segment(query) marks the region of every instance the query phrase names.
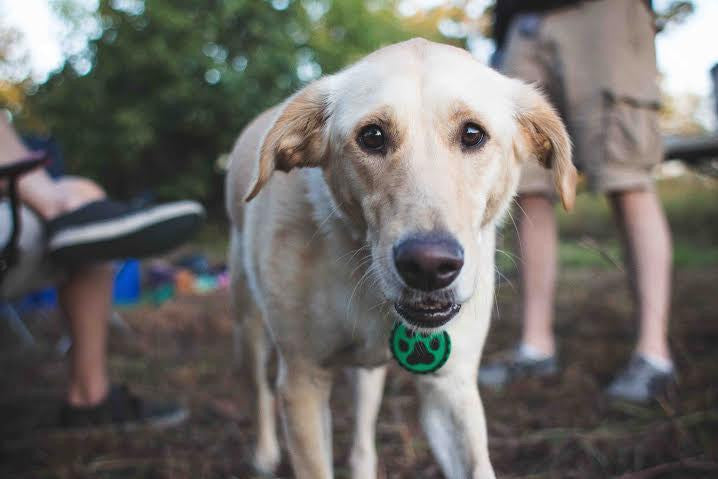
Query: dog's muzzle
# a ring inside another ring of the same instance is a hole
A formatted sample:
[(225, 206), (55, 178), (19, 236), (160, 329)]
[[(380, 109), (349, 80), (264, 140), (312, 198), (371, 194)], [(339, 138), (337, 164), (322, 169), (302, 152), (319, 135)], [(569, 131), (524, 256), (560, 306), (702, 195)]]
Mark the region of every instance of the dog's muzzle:
[(455, 316), (459, 311), (462, 305), (455, 303), (440, 303), (429, 306), (424, 306), (420, 304), (402, 303), (395, 303), (394, 306), (396, 311), (406, 322), (415, 327), (426, 329), (433, 329), (441, 327)]
[(460, 308), (459, 304), (444, 300), (434, 299), (435, 293), (450, 286), (459, 275), (464, 263), (463, 247), (448, 233), (433, 232), (412, 236), (399, 242), (394, 248), (393, 253), (396, 269), (405, 285), (419, 295), (420, 300), (395, 302), (395, 310), (407, 323), (420, 328), (437, 328), (445, 324), (457, 314)]

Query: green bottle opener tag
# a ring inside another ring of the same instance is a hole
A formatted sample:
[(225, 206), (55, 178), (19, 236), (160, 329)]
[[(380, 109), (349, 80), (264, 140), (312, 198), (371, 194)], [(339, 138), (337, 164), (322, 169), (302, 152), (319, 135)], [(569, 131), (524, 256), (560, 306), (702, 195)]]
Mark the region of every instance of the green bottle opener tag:
[(432, 334), (426, 334), (409, 330), (403, 323), (398, 323), (394, 328), (390, 337), (390, 349), (397, 362), (405, 369), (414, 374), (426, 374), (436, 371), (444, 365), (451, 353), (451, 342), (449, 334), (444, 331)]

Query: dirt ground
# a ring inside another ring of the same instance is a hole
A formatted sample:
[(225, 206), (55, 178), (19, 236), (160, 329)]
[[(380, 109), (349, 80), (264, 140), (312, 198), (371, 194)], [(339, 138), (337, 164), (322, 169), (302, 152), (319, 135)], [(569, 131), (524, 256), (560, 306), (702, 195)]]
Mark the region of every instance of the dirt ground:
[[(623, 276), (619, 271), (584, 269), (563, 272), (558, 294), (557, 325), (563, 369), (559, 377), (544, 381), (527, 380), (499, 392), (482, 391), (489, 427), (491, 456), (499, 478), (526, 478), (704, 478), (718, 476), (718, 269), (681, 270), (676, 272), (671, 343), (680, 373), (680, 387), (675, 398), (649, 407), (607, 404), (601, 390), (630, 354), (634, 328)], [(63, 432), (53, 427), (66, 375), (65, 361), (54, 349), (63, 332), (57, 315), (34, 315), (27, 320), (40, 345), (33, 350), (21, 350), (4, 329), (0, 339), (0, 478), (252, 478), (245, 460), (252, 444), (250, 396), (244, 373), (233, 357), (233, 324), (227, 312), (225, 293), (174, 299), (158, 308), (147, 306), (119, 311), (127, 328), (113, 327), (110, 365), (114, 381), (130, 383), (135, 390), (156, 397), (179, 398), (191, 408), (191, 420), (179, 428), (162, 432), (77, 434)], [(442, 478), (416, 420), (416, 399), (409, 375), (392, 366), (379, 419), (377, 439), (382, 477), (391, 479)], [(488, 358), (514, 344), (518, 328), (517, 290), (505, 281), (498, 290), (498, 304), (486, 350)], [(338, 381), (333, 398), (336, 476), (348, 478), (347, 457), (351, 425), (351, 394), (344, 380)], [(285, 463), (277, 477), (292, 477)]]

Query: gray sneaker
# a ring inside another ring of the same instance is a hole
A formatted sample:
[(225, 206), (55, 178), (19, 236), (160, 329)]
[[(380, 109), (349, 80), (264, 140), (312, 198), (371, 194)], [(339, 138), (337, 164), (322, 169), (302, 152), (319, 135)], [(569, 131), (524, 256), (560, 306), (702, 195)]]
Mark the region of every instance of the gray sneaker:
[(660, 370), (647, 361), (643, 356), (636, 354), (632, 358), (626, 368), (620, 372), (606, 390), (606, 394), (612, 399), (642, 403), (646, 403), (654, 399), (665, 396), (678, 381), (674, 370), (666, 372)]
[(64, 429), (85, 430), (108, 428), (129, 431), (144, 427), (158, 430), (178, 425), (185, 421), (189, 415), (188, 410), (173, 402), (160, 402), (143, 399), (132, 393), (126, 385), (112, 386), (106, 398), (99, 405), (88, 407), (76, 407), (65, 403), (60, 412), (60, 424)]
[(479, 385), (496, 388), (500, 388), (514, 381), (523, 377), (548, 377), (558, 374), (558, 363), (555, 355), (541, 359), (530, 358), (523, 354), (519, 348), (511, 352), (508, 358), (496, 360), (480, 367), (478, 378)]

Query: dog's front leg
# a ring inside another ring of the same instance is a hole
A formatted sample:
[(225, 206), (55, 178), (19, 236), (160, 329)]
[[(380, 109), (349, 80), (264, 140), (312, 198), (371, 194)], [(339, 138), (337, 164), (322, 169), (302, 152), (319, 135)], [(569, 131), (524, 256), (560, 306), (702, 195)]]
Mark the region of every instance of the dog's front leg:
[(476, 376), (467, 370), (450, 372), (440, 375), (429, 375), (418, 378), (417, 387), (421, 402), (420, 413), (421, 422), (435, 456), (439, 462), (445, 476), (449, 479), (493, 479), (495, 476), (489, 459), (485, 418), (476, 382)]
[(329, 479), (333, 478), (332, 463), (331, 422), (329, 400), (332, 381), (332, 376), (330, 372), (315, 365), (309, 364), (301, 358), (280, 358), (280, 367), (278, 381), (278, 393), (280, 400), (284, 429), (294, 474), (297, 479)]
[(267, 369), (267, 363), (271, 345), (261, 318), (256, 308), (252, 307), (244, 319), (243, 330), (243, 337), (246, 344), (243, 349), (247, 349), (251, 376), (255, 389), (256, 410), (254, 417), (257, 437), (253, 460), (253, 464), (257, 472), (267, 475), (271, 475), (279, 464), (281, 453), (277, 436), (275, 398), (270, 386)]
[(352, 479), (375, 479), (377, 475), (377, 457), (375, 439), (375, 425), (381, 402), (386, 374), (386, 365), (372, 369), (357, 368), (354, 372), (355, 396), (355, 422), (354, 439), (350, 455), (351, 475)]

